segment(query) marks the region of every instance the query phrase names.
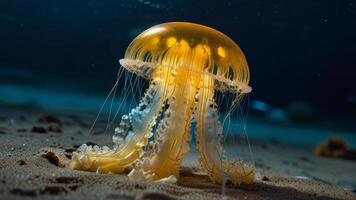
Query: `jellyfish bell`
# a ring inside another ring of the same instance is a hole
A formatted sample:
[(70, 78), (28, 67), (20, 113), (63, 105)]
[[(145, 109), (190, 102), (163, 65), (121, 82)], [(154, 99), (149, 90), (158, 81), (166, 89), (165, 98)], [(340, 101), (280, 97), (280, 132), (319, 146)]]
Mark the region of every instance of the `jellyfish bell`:
[[(229, 92), (235, 95), (233, 103), (229, 112), (234, 108), (243, 95), (250, 92), (252, 87), (248, 86), (249, 78), (249, 70), (244, 54), (235, 42), (219, 31), (202, 25), (184, 22), (172, 22), (158, 25), (146, 30), (135, 38), (127, 48), (124, 59), (118, 61), (126, 70), (149, 80), (149, 86), (137, 107), (133, 108), (128, 115), (124, 115), (113, 136), (114, 149), (84, 146), (72, 156), (71, 168), (76, 169), (119, 173), (130, 167), (134, 166), (129, 176), (130, 178), (154, 181), (165, 180), (176, 180), (179, 176), (180, 162), (188, 151), (192, 121), (196, 123), (195, 130), (197, 137), (197, 147), (200, 156), (199, 160), (202, 168), (214, 182), (221, 183), (226, 179), (235, 184), (254, 182), (255, 169), (253, 165), (244, 163), (240, 160), (232, 160), (224, 159), (224, 152), (222, 143), (223, 129), (219, 121), (218, 106), (215, 101), (215, 92)], [(154, 135), (154, 141), (149, 144), (149, 138)]]
[(135, 38), (128, 47), (125, 54), (125, 58), (120, 60), (120, 64), (128, 70), (146, 78), (149, 78), (154, 69), (158, 67), (169, 67), (173, 69), (184, 69), (192, 72), (209, 75), (216, 81), (216, 89), (222, 91), (227, 91), (235, 93), (249, 93), (252, 87), (248, 86), (249, 78), (249, 68), (245, 57), (242, 51), (234, 41), (224, 34), (216, 30), (209, 27), (197, 24), (185, 22), (172, 22), (157, 25), (148, 29)]

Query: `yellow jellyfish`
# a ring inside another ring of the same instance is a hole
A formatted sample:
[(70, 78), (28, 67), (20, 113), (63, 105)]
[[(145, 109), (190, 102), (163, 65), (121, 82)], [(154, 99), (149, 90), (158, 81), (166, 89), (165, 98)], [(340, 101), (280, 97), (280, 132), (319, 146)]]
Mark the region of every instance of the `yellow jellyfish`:
[[(216, 92), (228, 92), (235, 95), (230, 112), (244, 95), (250, 92), (252, 88), (248, 85), (249, 79), (249, 69), (244, 54), (236, 43), (224, 34), (214, 29), (198, 24), (183, 22), (171, 22), (154, 26), (137, 36), (128, 47), (125, 54), (125, 58), (120, 60), (121, 66), (130, 72), (148, 79), (150, 83), (148, 88), (137, 107), (133, 108), (128, 115), (123, 115), (120, 123), (113, 136), (113, 148), (82, 145), (73, 155), (70, 165), (73, 169), (96, 171), (104, 173), (120, 173), (127, 169), (131, 169), (129, 177), (140, 180), (156, 181), (171, 178), (178, 179), (181, 160), (189, 150), (189, 142), (192, 122), (196, 122), (197, 148), (199, 152), (201, 166), (214, 183), (222, 183), (227, 180), (235, 184), (254, 182), (255, 170), (253, 164), (246, 164), (241, 160), (231, 160), (223, 159), (224, 155), (222, 143), (222, 126), (219, 122), (217, 105), (215, 102)], [(154, 142), (148, 141), (154, 135)]]

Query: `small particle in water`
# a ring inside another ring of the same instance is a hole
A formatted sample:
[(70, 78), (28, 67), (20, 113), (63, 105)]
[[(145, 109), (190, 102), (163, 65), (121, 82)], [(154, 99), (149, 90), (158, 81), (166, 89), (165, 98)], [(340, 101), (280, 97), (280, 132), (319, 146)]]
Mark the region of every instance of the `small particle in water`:
[(266, 102), (259, 100), (254, 100), (253, 102), (252, 100), (251, 107), (254, 109), (262, 112), (266, 112), (270, 110), (271, 108)]
[(11, 127), (13, 127), (17, 124), (16, 123), (14, 119), (10, 119), (9, 122), (9, 124), (7, 124)]
[(272, 120), (281, 122), (283, 121), (287, 121), (288, 118), (286, 112), (283, 110), (279, 108), (273, 108), (273, 110), (272, 108), (268, 114), (269, 118)]
[(356, 103), (356, 96), (351, 95), (347, 97), (346, 100), (347, 102), (352, 104)]
[(324, 19), (323, 22), (326, 23), (328, 22), (328, 19)]
[(155, 3), (150, 1), (138, 0), (138, 2), (144, 4), (142, 5), (150, 6), (152, 8), (158, 8), (156, 9), (162, 8), (166, 8), (166, 6), (158, 4), (159, 3)]

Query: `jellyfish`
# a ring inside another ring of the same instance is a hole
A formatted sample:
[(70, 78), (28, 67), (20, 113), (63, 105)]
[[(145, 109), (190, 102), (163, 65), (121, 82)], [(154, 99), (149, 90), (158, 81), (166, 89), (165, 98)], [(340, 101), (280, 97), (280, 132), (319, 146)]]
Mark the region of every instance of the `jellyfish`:
[[(217, 92), (234, 94), (234, 98), (228, 112), (232, 112), (244, 95), (250, 92), (252, 88), (248, 85), (249, 79), (249, 69), (245, 56), (237, 44), (225, 34), (206, 26), (185, 22), (168, 22), (151, 27), (136, 37), (127, 48), (124, 59), (119, 60), (121, 66), (128, 71), (149, 80), (149, 85), (139, 104), (127, 114), (122, 116), (121, 121), (115, 130), (112, 138), (113, 148), (82, 145), (73, 155), (70, 164), (71, 169), (94, 171), (105, 173), (120, 173), (130, 169), (129, 177), (138, 180), (158, 181), (173, 177), (174, 181), (179, 178), (180, 163), (189, 150), (189, 143), (191, 136), (191, 132), (195, 132), (197, 140), (197, 147), (201, 167), (209, 176), (212, 181), (221, 184), (225, 181), (229, 181), (234, 184), (252, 184), (255, 179), (255, 168), (253, 164), (248, 164), (239, 159), (235, 160), (224, 159), (223, 136), (223, 129), (219, 119), (219, 109), (215, 100)], [(196, 123), (192, 128), (192, 122)]]

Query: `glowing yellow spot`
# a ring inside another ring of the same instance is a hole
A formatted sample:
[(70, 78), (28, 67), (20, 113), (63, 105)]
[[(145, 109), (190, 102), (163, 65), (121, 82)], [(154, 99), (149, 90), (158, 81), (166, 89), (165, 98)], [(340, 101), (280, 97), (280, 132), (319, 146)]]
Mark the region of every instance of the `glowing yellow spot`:
[(225, 52), (224, 48), (220, 47), (218, 47), (217, 51), (218, 55), (222, 57), (223, 58), (227, 57), (226, 56), (226, 50)]
[(178, 40), (174, 37), (169, 37), (167, 40), (167, 46), (170, 47), (174, 45), (177, 41)]
[(157, 45), (158, 44), (160, 40), (159, 37), (156, 37), (152, 39), (152, 45)]
[(183, 39), (180, 40), (180, 45), (186, 48), (189, 48), (189, 45), (187, 41)]

